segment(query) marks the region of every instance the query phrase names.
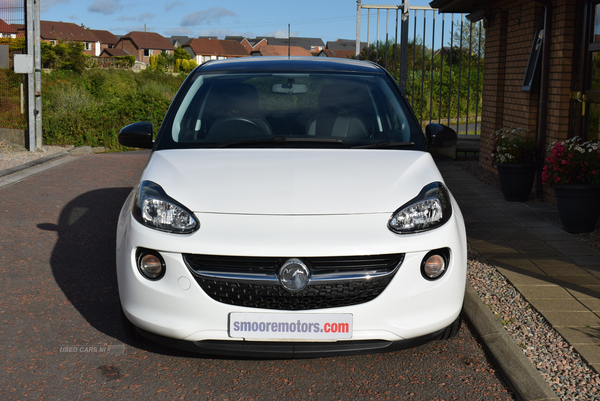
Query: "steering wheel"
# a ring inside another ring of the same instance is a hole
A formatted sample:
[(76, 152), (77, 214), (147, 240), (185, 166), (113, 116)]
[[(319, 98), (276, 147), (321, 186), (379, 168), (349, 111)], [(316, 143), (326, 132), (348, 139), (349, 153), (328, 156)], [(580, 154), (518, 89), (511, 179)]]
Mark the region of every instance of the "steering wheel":
[(254, 120), (244, 117), (228, 117), (217, 121), (211, 128), (207, 135), (206, 139), (231, 140), (257, 139), (266, 138), (270, 136), (266, 129)]

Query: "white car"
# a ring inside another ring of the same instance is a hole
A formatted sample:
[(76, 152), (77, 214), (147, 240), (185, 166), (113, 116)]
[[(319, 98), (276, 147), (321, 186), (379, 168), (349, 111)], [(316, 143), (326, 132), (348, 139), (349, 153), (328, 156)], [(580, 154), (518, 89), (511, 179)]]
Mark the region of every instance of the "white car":
[(154, 142), (152, 123), (138, 123), (125, 127), (118, 136), (122, 145), (153, 149), (141, 179), (124, 204), (119, 219), (116, 244), (119, 293), (126, 327), (133, 333), (167, 345), (200, 353), (268, 357), (306, 357), (396, 350), (455, 335), (459, 329), (466, 279), (467, 254), (464, 220), (430, 153), (430, 149), (452, 149), (456, 142), (456, 132), (442, 125), (430, 124), (424, 133), (394, 80), (383, 68), (370, 62), (320, 58), (276, 58), (252, 57), (204, 63), (192, 72), (173, 101)]

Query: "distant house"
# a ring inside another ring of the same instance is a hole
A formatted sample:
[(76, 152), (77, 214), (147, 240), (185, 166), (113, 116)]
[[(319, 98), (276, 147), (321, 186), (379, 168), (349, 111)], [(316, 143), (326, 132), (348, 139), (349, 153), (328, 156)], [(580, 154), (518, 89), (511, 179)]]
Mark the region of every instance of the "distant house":
[(289, 38), (259, 37), (253, 39), (240, 36), (227, 36), (226, 39), (230, 40), (234, 40), (240, 43), (251, 52), (260, 52), (260, 49), (264, 46), (282, 46), (287, 48), (289, 46), (296, 47), (300, 47), (312, 53), (312, 55), (316, 55), (326, 47), (322, 39), (318, 38), (293, 37)]
[(317, 53), (324, 49), (325, 48), (325, 44), (323, 43), (322, 39), (318, 38), (308, 38), (310, 39), (311, 47), (311, 52), (316, 53)]
[(144, 32), (134, 31), (122, 36), (117, 43), (115, 47), (125, 50), (132, 55), (136, 57), (136, 60), (148, 64), (150, 63), (150, 56), (160, 54), (164, 51), (172, 55), (175, 49), (173, 45), (168, 39), (157, 33), (151, 32)]
[[(252, 40), (248, 39), (245, 39), (245, 43), (247, 43), (251, 46), (253, 51), (258, 50), (264, 46), (268, 45), (268, 44), (267, 40), (263, 38), (264, 39), (256, 39)], [(244, 42), (241, 43), (244, 45)]]
[(241, 36), (226, 36), (225, 39), (228, 40), (234, 40), (238, 42), (247, 49), (249, 53), (258, 50), (263, 46), (268, 44), (266, 38), (251, 39)]
[(73, 23), (69, 23), (50, 21), (40, 21), (40, 37), (42, 41), (55, 45), (60, 40), (67, 42), (78, 42), (83, 44), (83, 54), (94, 55), (100, 54), (96, 49), (99, 45), (98, 39), (87, 29)]
[(23, 24), (7, 24), (5, 20), (0, 19), (0, 38), (25, 38), (25, 29)]
[(90, 29), (90, 31), (98, 40), (99, 46), (97, 46), (95, 55), (98, 56), (102, 53), (103, 50), (108, 49), (114, 48), (118, 41), (118, 37), (110, 32), (106, 30), (94, 30)]
[(326, 47), (324, 43), (323, 43), (322, 39), (318, 38), (290, 37), (292, 38), (261, 37), (256, 39), (265, 39), (268, 45), (281, 46), (295, 46), (304, 48), (308, 51), (316, 54)]
[(187, 36), (170, 36), (172, 37), (168, 38), (175, 48), (181, 48), (181, 47), (192, 39)]
[[(356, 51), (356, 40), (339, 39), (336, 41), (328, 41), (325, 49), (334, 50), (349, 50)], [(364, 50), (367, 46), (367, 42), (360, 42), (360, 50)]]
[(117, 57), (126, 56), (130, 56), (132, 55), (125, 50), (120, 48), (106, 48), (101, 52), (100, 57)]
[(353, 58), (356, 54), (355, 50), (338, 50), (324, 49), (319, 52), (318, 57), (324, 57), (345, 58)]
[(4, 20), (0, 19), (0, 38), (17, 38), (16, 34), (17, 34), (16, 30), (4, 21)]
[(296, 46), (289, 46), (268, 45), (264, 45), (258, 50), (251, 53), (252, 56), (288, 56), (288, 54), (291, 56), (312, 56), (311, 52), (302, 47)]
[(201, 64), (207, 61), (211, 60), (226, 59), (231, 58), (246, 57), (250, 56), (250, 52), (240, 43), (234, 40), (226, 40), (198, 38), (200, 39), (194, 39), (183, 45), (183, 48), (190, 54), (197, 64)]

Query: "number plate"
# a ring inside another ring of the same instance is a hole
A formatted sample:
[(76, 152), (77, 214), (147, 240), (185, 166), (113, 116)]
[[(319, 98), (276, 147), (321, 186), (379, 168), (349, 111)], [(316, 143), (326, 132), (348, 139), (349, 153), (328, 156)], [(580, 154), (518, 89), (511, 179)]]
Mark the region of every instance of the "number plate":
[(250, 313), (229, 313), (229, 336), (233, 338), (239, 338), (269, 340), (329, 340), (348, 339), (352, 338), (353, 326), (353, 314), (292, 314)]

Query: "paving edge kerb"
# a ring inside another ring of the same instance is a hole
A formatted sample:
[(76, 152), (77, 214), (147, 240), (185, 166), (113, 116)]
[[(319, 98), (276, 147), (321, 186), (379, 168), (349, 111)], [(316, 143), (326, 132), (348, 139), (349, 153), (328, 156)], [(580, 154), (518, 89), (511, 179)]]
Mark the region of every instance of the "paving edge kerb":
[(558, 396), (523, 352), (487, 306), (483, 302), (473, 287), (467, 283), (464, 304), (464, 314), (481, 339), (490, 356), (515, 394), (518, 399), (531, 401), (552, 400), (559, 400)]
[(70, 150), (66, 150), (33, 160), (29, 162), (13, 167), (2, 170), (0, 170), (0, 178), (19, 172), (23, 170), (43, 164), (69, 155), (76, 155), (89, 154), (93, 153), (92, 147), (88, 146), (81, 146)]

